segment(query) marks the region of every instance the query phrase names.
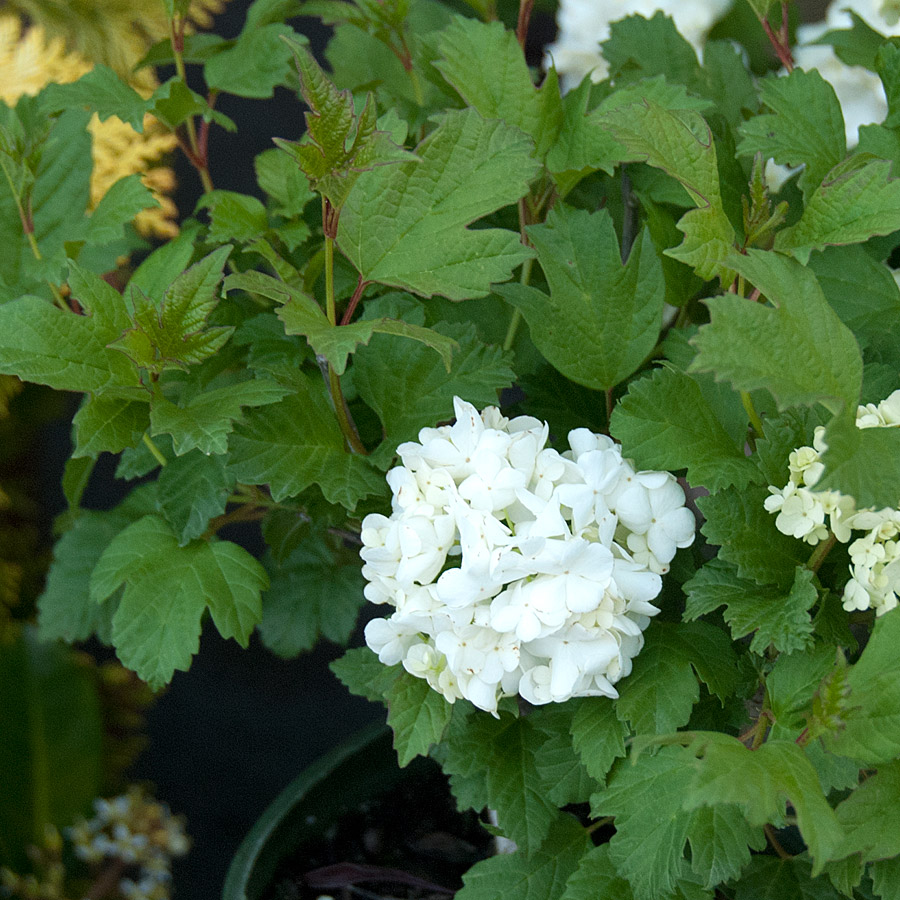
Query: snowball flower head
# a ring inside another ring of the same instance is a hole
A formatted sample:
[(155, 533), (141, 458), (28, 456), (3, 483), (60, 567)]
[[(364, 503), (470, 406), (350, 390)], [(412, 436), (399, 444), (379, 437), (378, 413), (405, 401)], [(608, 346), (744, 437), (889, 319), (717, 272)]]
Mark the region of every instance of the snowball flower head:
[(461, 697), (496, 715), (499, 698), (518, 694), (534, 704), (560, 702), (574, 696), (618, 696), (613, 684), (631, 671), (631, 659), (639, 652), (666, 571), (677, 549), (692, 544), (696, 525), (681, 488), (670, 473), (636, 471), (611, 439), (580, 428), (570, 433), (566, 454), (547, 447), (548, 425), (528, 416), (508, 420), (493, 406), (481, 412), (457, 397), (455, 424), (420, 430), (419, 440), (398, 447), (401, 463), (386, 476), (393, 493), (391, 517), (373, 513), (364, 520), (361, 534), (367, 599), (395, 608), (389, 618), (372, 620), (366, 628), (366, 642), (386, 665), (401, 663), (414, 676), (425, 679), (451, 703)]
[[(764, 503), (770, 513), (777, 513), (776, 528), (783, 533), (815, 545), (832, 534), (840, 543), (848, 543), (855, 533), (864, 532), (848, 546), (851, 563), (849, 580), (844, 588), (843, 605), (847, 611), (874, 609), (879, 617), (900, 604), (900, 509), (858, 509), (854, 498), (835, 491), (813, 491), (824, 470), (821, 458), (827, 449), (824, 427), (816, 427), (812, 446), (800, 447), (789, 454), (789, 480), (784, 487), (769, 486), (770, 495)], [(856, 419), (857, 428), (900, 427), (900, 389), (879, 403), (858, 406)]]
[(609, 38), (611, 23), (635, 14), (651, 18), (658, 10), (671, 17), (679, 31), (697, 50), (701, 49), (709, 29), (731, 8), (733, 0), (561, 0), (557, 18), (559, 31), (556, 42), (548, 47), (548, 52), (567, 89), (574, 88), (589, 72), (593, 81), (601, 81), (607, 76), (608, 66), (600, 51), (600, 44)]

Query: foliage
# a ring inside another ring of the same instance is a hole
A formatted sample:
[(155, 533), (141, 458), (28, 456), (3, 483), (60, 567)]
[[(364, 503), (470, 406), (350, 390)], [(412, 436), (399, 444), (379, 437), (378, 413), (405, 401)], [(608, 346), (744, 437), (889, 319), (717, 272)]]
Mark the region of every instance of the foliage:
[[(400, 765), (431, 752), (443, 764), (460, 805), (494, 809), (500, 832), (519, 846), (474, 866), (459, 895), (463, 899), (894, 897), (900, 856), (894, 825), (900, 793), (898, 293), (890, 264), (899, 249), (897, 47), (868, 35), (867, 57), (889, 90), (890, 117), (848, 153), (840, 102), (815, 70), (756, 77), (730, 45), (713, 43), (702, 63), (664, 15), (624, 19), (603, 45), (609, 77), (562, 94), (553, 69), (538, 86), (516, 36), (491, 14), (493, 4), (476, 2), (465, 15), (433, 0), (308, 3), (306, 10), (335, 25), (329, 72), (289, 24), (298, 5), (256, 0), (234, 39), (186, 34), (184, 2), (167, 2), (168, 35), (151, 48), (144, 65), (175, 63), (175, 76), (145, 95), (99, 64), (79, 80), (0, 107), (0, 398), (14, 378), (78, 396), (64, 490), (68, 504), (32, 628), (0, 647), (0, 689), (16, 741), (4, 748), (7, 772), (30, 798), (0, 818), (0, 851), (14, 830), (35, 841), (38, 824), (73, 815), (95, 788), (90, 734), (60, 734), (41, 770), (27, 742), (50, 703), (76, 706), (86, 723), (97, 713), (58, 642), (92, 636), (156, 689), (190, 666), (205, 619), (245, 646), (254, 629), (275, 653), (291, 656), (322, 638), (350, 639), (364, 595), (354, 548), (373, 541), (366, 515), (387, 517), (390, 491), (383, 475), (424, 429), (434, 429), (471, 403), (548, 421), (546, 440), (560, 448), (577, 425), (605, 431), (635, 464), (628, 477), (653, 479), (646, 470), (671, 470), (689, 490), (702, 538), (661, 561), (615, 519), (617, 562), (656, 559), (659, 615), (635, 628), (638, 653), (600, 694), (547, 703), (549, 692), (530, 693), (536, 705), (509, 700), (519, 685), (505, 684), (494, 716), (420, 676), (447, 674), (440, 654), (408, 672), (382, 643), (382, 663), (366, 648), (352, 650), (333, 666), (351, 690), (387, 705)], [(148, 113), (176, 135), (205, 187), (177, 238), (117, 270), (121, 253), (137, 251), (131, 221), (155, 201), (136, 177), (121, 180), (93, 210), (89, 205), (89, 120), (116, 117), (140, 130)], [(276, 142), (251, 162), (263, 199), (216, 188), (207, 145), (234, 123), (215, 109), (215, 95), (265, 99), (283, 87), (307, 107), (305, 136)], [(122, 482), (140, 480), (111, 511), (81, 508), (82, 493), (101, 454), (117, 455)], [(410, 512), (399, 471), (390, 474), (395, 512), (433, 517), (436, 490)], [(804, 167), (778, 189), (763, 179), (763, 162)], [(864, 546), (847, 540), (839, 516), (855, 500), (853, 528), (877, 534)], [(244, 547), (237, 523), (260, 530), (261, 562)], [(390, 565), (415, 554), (415, 528), (402, 533)], [(846, 586), (865, 568), (869, 589), (882, 591), (878, 605)], [(510, 500), (495, 519), (499, 529), (526, 521)], [(463, 556), (466, 577), (486, 579), (491, 562)], [(185, 61), (199, 66), (209, 93), (185, 82)], [(558, 516), (564, 530), (579, 530), (574, 505)], [(831, 519), (813, 522), (812, 486)], [(430, 460), (446, 432), (424, 431)], [(775, 5), (753, 0), (752, 21)], [(53, 754), (68, 753), (79, 765), (57, 765)]]

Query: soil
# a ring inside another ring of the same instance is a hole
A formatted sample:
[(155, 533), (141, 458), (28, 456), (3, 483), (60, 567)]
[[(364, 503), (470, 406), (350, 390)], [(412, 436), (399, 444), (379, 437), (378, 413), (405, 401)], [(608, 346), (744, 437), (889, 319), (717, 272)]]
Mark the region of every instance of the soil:
[(264, 900), (416, 900), (448, 900), (462, 885), (461, 877), (471, 866), (494, 852), (492, 836), (481, 826), (478, 816), (472, 812), (458, 813), (445, 776), (432, 760), (416, 759), (405, 771), (397, 787), (366, 803), (326, 828), (320, 839), (305, 844), (279, 870)]

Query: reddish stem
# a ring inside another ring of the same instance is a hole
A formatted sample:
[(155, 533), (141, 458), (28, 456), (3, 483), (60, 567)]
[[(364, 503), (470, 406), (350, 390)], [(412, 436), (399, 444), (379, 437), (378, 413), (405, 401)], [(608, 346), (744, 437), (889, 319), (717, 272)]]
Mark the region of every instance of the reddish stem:
[(793, 58), (789, 47), (786, 41), (783, 43), (781, 38), (775, 34), (767, 18), (762, 19), (762, 25), (767, 36), (779, 60), (788, 72), (792, 72), (795, 66)]
[(519, 43), (524, 52), (526, 44), (527, 36), (530, 20), (534, 5), (534, 0), (520, 0), (520, 4), (516, 32), (516, 36)]
[(347, 325), (350, 321), (360, 300), (365, 289), (371, 282), (363, 280), (362, 276), (359, 276), (357, 285), (350, 299), (341, 319), (340, 325)]
[(324, 235), (332, 240), (336, 239), (339, 220), (340, 210), (333, 207), (329, 199), (324, 197), (323, 212), (322, 218)]

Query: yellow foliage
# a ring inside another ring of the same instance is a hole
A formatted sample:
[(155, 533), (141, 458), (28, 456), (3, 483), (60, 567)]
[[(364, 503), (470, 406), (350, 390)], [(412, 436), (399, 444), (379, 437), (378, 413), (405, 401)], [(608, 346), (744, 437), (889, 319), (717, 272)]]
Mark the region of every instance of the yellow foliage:
[[(58, 38), (65, 41), (67, 49), (94, 63), (104, 63), (126, 77), (152, 44), (169, 36), (162, 0), (7, 0), (6, 5), (42, 28), (49, 39)], [(200, 28), (208, 28), (212, 23), (212, 17), (223, 9), (228, 0), (192, 0), (189, 19)]]
[[(177, 226), (174, 221), (177, 211), (169, 195), (176, 185), (172, 168), (160, 164), (163, 158), (175, 149), (176, 138), (157, 121), (147, 117), (143, 134), (139, 134), (129, 125), (114, 117), (102, 122), (95, 116), (89, 124), (92, 141), (93, 168), (91, 182), (91, 207), (95, 206), (117, 180), (130, 174), (140, 174), (159, 202), (161, 207), (140, 212), (134, 223), (141, 233), (165, 238), (177, 235)], [(92, 63), (76, 53), (67, 51), (61, 38), (49, 38), (40, 26), (25, 28), (16, 16), (3, 14), (0, 18), (0, 99), (12, 105), (22, 95), (34, 95), (50, 82), (65, 83), (76, 80), (92, 68)], [(133, 86), (148, 95), (154, 88), (153, 75), (145, 69)]]

